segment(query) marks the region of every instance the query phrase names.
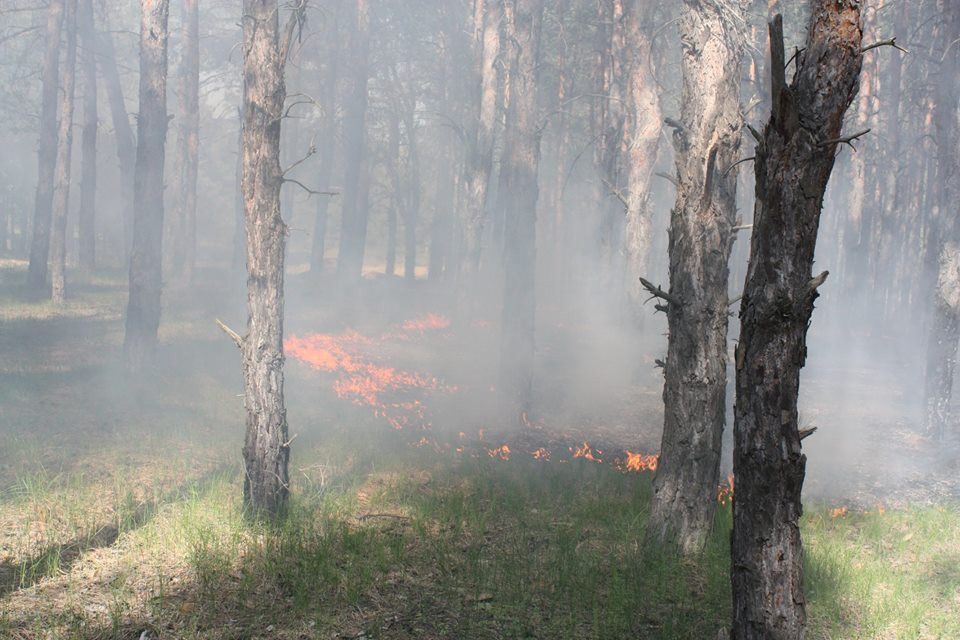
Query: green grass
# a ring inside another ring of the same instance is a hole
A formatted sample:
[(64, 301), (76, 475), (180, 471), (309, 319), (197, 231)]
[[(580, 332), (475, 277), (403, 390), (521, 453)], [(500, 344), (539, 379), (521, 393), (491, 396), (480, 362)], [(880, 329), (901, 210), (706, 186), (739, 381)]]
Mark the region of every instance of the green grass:
[[(0, 352), (4, 357), (0, 389), (0, 639), (130, 640), (148, 629), (155, 638), (209, 639), (272, 638), (495, 639), (715, 638), (730, 622), (729, 553), (730, 507), (721, 505), (704, 554), (689, 560), (641, 546), (651, 500), (650, 474), (623, 473), (585, 460), (543, 462), (516, 456), (508, 461), (408, 447), (411, 435), (385, 431), (364, 412), (320, 395), (289, 394), (288, 404), (295, 441), (291, 462), (292, 494), (288, 518), (274, 525), (244, 518), (239, 457), (243, 425), (235, 352), (195, 309), (169, 315), (159, 372), (128, 380), (117, 369), (119, 318), (114, 274), (93, 279), (74, 307), (62, 311), (21, 299), (14, 288), (20, 274), (0, 268)], [(803, 522), (810, 639), (960, 638), (960, 506), (947, 504), (831, 514), (832, 505), (809, 505)], [(289, 389), (313, 389), (309, 380), (297, 380), (291, 367)]]

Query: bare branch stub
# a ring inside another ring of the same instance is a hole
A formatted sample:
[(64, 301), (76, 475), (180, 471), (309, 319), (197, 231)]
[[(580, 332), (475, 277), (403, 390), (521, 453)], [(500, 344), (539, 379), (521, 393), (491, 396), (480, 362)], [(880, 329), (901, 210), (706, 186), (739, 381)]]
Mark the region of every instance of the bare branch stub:
[(672, 183), (675, 187), (679, 188), (679, 183), (676, 178), (668, 174), (661, 172), (657, 172), (653, 175), (655, 175), (662, 178), (667, 180)]
[(237, 347), (242, 349), (245, 338), (241, 336), (220, 320), (216, 319), (215, 321), (218, 327), (229, 337), (233, 340)]
[(657, 298), (663, 300), (668, 304), (678, 308), (682, 306), (682, 302), (678, 299), (663, 290), (659, 285), (655, 285), (647, 279), (640, 277), (639, 280), (644, 288), (650, 293), (653, 298)]
[(288, 178), (281, 178), (284, 183), (288, 182), (298, 186), (308, 193), (309, 196), (318, 195), (323, 195), (332, 197), (339, 195), (339, 192), (333, 191), (320, 191), (311, 189), (296, 179)]
[(816, 144), (819, 146), (830, 146), (836, 144), (846, 144), (856, 151), (856, 149), (853, 145), (852, 142), (872, 131), (868, 128), (862, 131), (846, 136), (844, 136), (828, 140), (821, 141)]
[(861, 47), (861, 54), (874, 49), (885, 46), (890, 46), (900, 51), (905, 54), (911, 53), (906, 49), (898, 45), (896, 41), (896, 37), (886, 39)]

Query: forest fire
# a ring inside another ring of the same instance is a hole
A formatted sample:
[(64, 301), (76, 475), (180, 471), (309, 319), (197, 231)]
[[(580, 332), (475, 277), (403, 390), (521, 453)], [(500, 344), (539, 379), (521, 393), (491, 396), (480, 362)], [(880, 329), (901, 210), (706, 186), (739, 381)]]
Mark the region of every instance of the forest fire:
[(641, 471), (645, 470), (656, 471), (659, 458), (657, 454), (646, 455), (625, 450), (626, 459), (623, 461), (622, 465), (625, 470), (636, 471)]
[(412, 333), (422, 334), (431, 329), (441, 329), (449, 326), (449, 319), (435, 314), (428, 314), (406, 322), (374, 339), (366, 337), (356, 332), (349, 332), (337, 335), (327, 334), (314, 334), (303, 337), (292, 336), (285, 341), (284, 346), (287, 353), (316, 369), (337, 374), (333, 389), (337, 397), (351, 401), (354, 405), (372, 407), (375, 416), (382, 418), (397, 430), (406, 427), (429, 428), (430, 424), (426, 416), (424, 406), (419, 399), (391, 400), (388, 395), (401, 395), (411, 391), (451, 393), (457, 389), (436, 378), (378, 364), (366, 353), (377, 350), (390, 340), (412, 339)]

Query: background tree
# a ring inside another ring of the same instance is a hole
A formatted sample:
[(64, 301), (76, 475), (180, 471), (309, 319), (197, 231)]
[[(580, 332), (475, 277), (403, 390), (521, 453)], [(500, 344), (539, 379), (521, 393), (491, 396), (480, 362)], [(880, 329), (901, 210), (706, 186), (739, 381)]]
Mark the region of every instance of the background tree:
[(199, 139), (199, 71), (200, 67), (199, 34), (199, 0), (183, 0), (182, 5), (183, 12), (180, 38), (181, 56), (179, 75), (179, 99), (176, 150), (176, 186), (171, 265), (177, 278), (185, 282), (192, 282), (196, 261), (196, 228)]
[(64, 22), (66, 30), (66, 52), (60, 99), (60, 117), (55, 178), (55, 188), (50, 244), (51, 298), (55, 304), (63, 304), (65, 300), (67, 221), (69, 202), (71, 172), (73, 127), (77, 47), (77, 0), (67, 0)]
[(797, 405), (800, 375), (807, 353), (806, 337), (817, 293), (828, 272), (811, 277), (823, 199), (841, 138), (844, 115), (856, 95), (862, 59), (861, 3), (857, 0), (813, 0), (806, 47), (798, 54), (797, 71), (789, 87), (786, 81), (782, 20), (778, 15), (770, 29), (772, 112), (755, 151), (756, 196), (749, 268), (740, 311), (741, 329), (736, 354), (736, 390), (734, 460), (735, 485), (731, 572), (734, 598), (733, 637), (739, 640), (803, 639), (806, 615), (803, 587), (803, 562), (799, 523), (806, 457), (802, 454)]
[(82, 44), (83, 96), (83, 114), (80, 206), (78, 216), (78, 261), (80, 269), (88, 273), (92, 272), (96, 266), (96, 204), (97, 170), (98, 107), (97, 58), (99, 47), (95, 28), (93, 0), (81, 0), (78, 9), (78, 27)]
[(169, 0), (141, 0), (140, 56), (140, 82), (135, 175), (133, 233), (129, 270), (129, 296), (126, 314), (124, 354), (127, 367), (132, 370), (140, 369), (151, 359), (156, 346), (161, 310), (164, 167), (167, 120), (166, 97)]
[(54, 192), (54, 177), (56, 165), (58, 138), (57, 118), (59, 75), (59, 59), (61, 34), (64, 12), (64, 0), (51, 0), (48, 11), (42, 78), (43, 85), (40, 112), (38, 158), (38, 173), (29, 264), (27, 275), (27, 286), (36, 292), (46, 286), (49, 254), (50, 230)]

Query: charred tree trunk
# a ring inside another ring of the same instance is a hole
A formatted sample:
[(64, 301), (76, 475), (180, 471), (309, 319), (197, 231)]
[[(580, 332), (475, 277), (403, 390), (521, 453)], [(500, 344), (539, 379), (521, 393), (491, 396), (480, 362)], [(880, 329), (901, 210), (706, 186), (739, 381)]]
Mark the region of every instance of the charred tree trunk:
[(960, 69), (960, 53), (956, 42), (960, 35), (960, 6), (951, 0), (939, 0), (937, 34), (935, 52), (942, 52), (933, 116), (935, 135), (937, 174), (936, 200), (938, 211), (934, 241), (938, 253), (934, 311), (928, 339), (925, 384), (925, 431), (937, 440), (943, 436), (949, 423), (950, 405), (960, 332), (960, 224), (957, 220), (957, 204), (960, 197), (960, 160), (957, 155), (960, 138), (957, 122), (957, 106), (960, 99), (960, 86), (956, 75)]
[(675, 207), (671, 212), (669, 239), (669, 295), (665, 300), (669, 331), (664, 390), (665, 417), (659, 464), (654, 481), (654, 502), (646, 537), (652, 542), (676, 544), (685, 554), (701, 550), (712, 524), (718, 482), (722, 433), (725, 420), (727, 349), (729, 257), (735, 234), (737, 172), (734, 165), (738, 158), (741, 128), (739, 63), (745, 35), (740, 31), (746, 8), (745, 0), (684, 1), (679, 25), (683, 40), (681, 118), (674, 128), (678, 188)]
[[(326, 54), (326, 65), (320, 102), (322, 117), (317, 178), (320, 189), (326, 189), (331, 181), (333, 172), (337, 133), (336, 96), (339, 71), (339, 44), (336, 8), (334, 8), (327, 38), (329, 44)], [(314, 229), (312, 239), (310, 268), (311, 274), (319, 275), (324, 268), (326, 237), (330, 200), (330, 196), (320, 195), (317, 200)]]
[(83, 75), (84, 89), (81, 172), (81, 194), (78, 225), (79, 232), (78, 260), (81, 271), (89, 273), (96, 268), (96, 207), (98, 115), (97, 84), (97, 57), (98, 45), (94, 22), (93, 0), (82, 0), (78, 9), (79, 32), (83, 45)]
[(638, 278), (645, 273), (650, 244), (651, 213), (649, 203), (650, 182), (656, 161), (661, 129), (661, 118), (651, 52), (651, 43), (645, 22), (652, 9), (647, 0), (633, 0), (627, 3), (624, 16), (628, 53), (626, 87), (625, 153), (628, 172), (624, 240), (627, 294), (635, 316), (647, 296)]
[(356, 5), (351, 46), (351, 88), (344, 118), (345, 172), (342, 206), (342, 228), (338, 258), (338, 275), (343, 282), (353, 282), (361, 279), (365, 247), (368, 212), (364, 206), (366, 195), (360, 192), (367, 185), (366, 170), (366, 114), (368, 99), (370, 24), (367, 0), (356, 0)]
[(536, 210), (538, 195), (538, 175), (540, 156), (540, 129), (537, 112), (538, 60), (540, 35), (544, 6), (543, 0), (506, 0), (507, 38), (513, 43), (510, 49), (510, 94), (505, 142), (501, 167), (501, 183), (505, 222), (504, 251), (504, 285), (500, 353), (500, 391), (505, 415), (512, 419), (517, 419), (531, 410), (535, 323)]
[(169, 0), (141, 0), (140, 67), (139, 107), (135, 175), (133, 235), (129, 269), (129, 296), (126, 314), (124, 349), (126, 365), (131, 370), (141, 369), (151, 359), (156, 346), (161, 309), (164, 166), (167, 120), (166, 97)]
[(280, 212), (280, 195), (283, 178), (280, 165), (280, 135), (285, 98), (283, 45), (279, 41), (278, 0), (243, 0), (244, 95), (244, 120), (242, 138), (242, 183), (247, 237), (248, 335), (240, 340), (243, 359), (244, 391), (246, 411), (246, 435), (243, 455), (245, 468), (244, 503), (254, 514), (277, 516), (284, 511), (288, 494), (288, 465), (289, 453), (288, 430), (283, 391), (284, 384), (283, 361), (284, 254), (287, 229)]
[(756, 199), (749, 266), (740, 312), (741, 323), (740, 340), (736, 350), (736, 400), (734, 436), (734, 525), (732, 537), (733, 637), (737, 640), (797, 640), (803, 638), (806, 618), (799, 519), (802, 512), (801, 495), (806, 459), (802, 453), (797, 408), (799, 376), (806, 354), (806, 335), (817, 293), (827, 274), (811, 277), (823, 196), (834, 164), (844, 116), (857, 91), (862, 61), (860, 0), (814, 0), (806, 47), (800, 51), (796, 74), (789, 88), (786, 84), (782, 21), (778, 15), (771, 24), (772, 113), (755, 150)]
[(48, 11), (43, 69), (43, 80), (39, 129), (38, 160), (38, 181), (36, 191), (31, 245), (27, 281), (28, 288), (36, 292), (46, 287), (51, 225), (58, 140), (58, 123), (57, 116), (59, 77), (59, 57), (62, 25), (64, 14), (64, 0), (51, 0)]
[(50, 244), (51, 300), (56, 304), (63, 304), (65, 300), (67, 213), (68, 215), (71, 171), (77, 42), (77, 0), (66, 0), (64, 23), (66, 30), (66, 51), (60, 99), (60, 116), (55, 178), (55, 187)]
[(121, 192), (125, 259), (129, 257), (132, 245), (134, 212), (135, 170), (137, 154), (136, 148), (137, 144), (130, 122), (124, 98), (112, 37), (108, 28), (101, 34), (100, 45), (100, 68), (111, 112), (111, 119), (116, 140), (121, 186)]
[(174, 227), (171, 265), (176, 278), (185, 283), (192, 282), (196, 261), (196, 230), (199, 128), (199, 0), (182, 0), (183, 14), (181, 33), (181, 62), (179, 72), (179, 99), (176, 150), (176, 203), (174, 211)]
[(459, 207), (461, 214), (462, 247), (460, 273), (461, 277), (460, 294), (467, 296), (473, 295), (479, 273), (481, 254), (481, 242), (485, 221), (485, 207), (493, 159), (494, 128), (496, 115), (497, 87), (497, 73), (495, 65), (500, 47), (500, 23), (502, 19), (502, 9), (501, 0), (479, 0), (474, 21), (474, 62), (477, 68), (474, 74), (467, 134), (465, 159), (460, 185)]

